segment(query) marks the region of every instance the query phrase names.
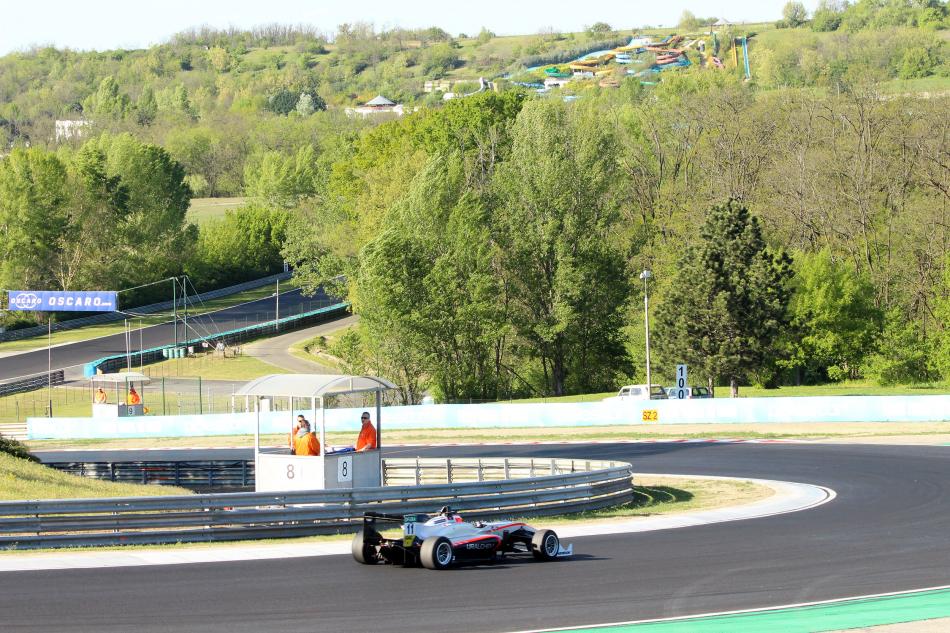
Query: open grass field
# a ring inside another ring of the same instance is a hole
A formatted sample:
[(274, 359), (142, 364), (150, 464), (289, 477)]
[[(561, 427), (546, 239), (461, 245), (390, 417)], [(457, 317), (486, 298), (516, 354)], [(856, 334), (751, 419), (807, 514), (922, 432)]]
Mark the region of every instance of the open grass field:
[(193, 198), (186, 216), (187, 221), (200, 226), (210, 220), (218, 219), (224, 217), (227, 211), (235, 209), (241, 206), (245, 203), (245, 198), (241, 197), (233, 197), (229, 198)]

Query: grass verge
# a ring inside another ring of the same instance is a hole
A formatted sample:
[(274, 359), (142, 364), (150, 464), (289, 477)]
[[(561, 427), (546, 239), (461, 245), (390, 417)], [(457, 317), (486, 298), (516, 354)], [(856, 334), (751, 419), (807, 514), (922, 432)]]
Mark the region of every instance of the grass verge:
[(60, 472), (51, 468), (0, 452), (0, 500), (47, 499), (93, 498), (133, 496), (166, 496), (192, 494), (189, 490), (168, 486), (153, 486), (107, 482), (88, 478), (84, 478)]
[(288, 348), (289, 353), (295, 357), (315, 363), (336, 371), (341, 371), (339, 360), (327, 352), (327, 348), (354, 325), (347, 325), (298, 342)]

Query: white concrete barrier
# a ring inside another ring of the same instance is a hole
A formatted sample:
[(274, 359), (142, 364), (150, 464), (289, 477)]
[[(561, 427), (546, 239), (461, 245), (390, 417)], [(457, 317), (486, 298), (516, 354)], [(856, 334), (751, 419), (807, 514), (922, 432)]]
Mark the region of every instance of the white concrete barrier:
[[(385, 406), (382, 411), (383, 434), (387, 429), (556, 427), (641, 424), (734, 423), (885, 422), (950, 421), (950, 395), (920, 396), (841, 396), (589, 402), (585, 403), (499, 403), (464, 405)], [(113, 419), (74, 418), (28, 418), (28, 438), (33, 439), (130, 438), (253, 434), (255, 413), (198, 415), (159, 416)], [(354, 441), (360, 427), (359, 413), (363, 408), (327, 410), (327, 431), (354, 432)], [(293, 423), (290, 412), (262, 413), (262, 433), (288, 433)]]

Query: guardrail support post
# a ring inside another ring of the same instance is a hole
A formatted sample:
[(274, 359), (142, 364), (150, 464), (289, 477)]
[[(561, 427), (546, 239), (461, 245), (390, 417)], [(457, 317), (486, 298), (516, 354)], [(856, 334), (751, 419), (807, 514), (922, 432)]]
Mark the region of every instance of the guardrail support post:
[(415, 468), (414, 477), (416, 486), (420, 485), (421, 476), (421, 472), (420, 467), (419, 460), (417, 457), (415, 464)]
[(446, 459), (446, 483), (453, 483), (452, 468), (452, 459)]
[(504, 460), (503, 469), (504, 467), (504, 478), (505, 480), (510, 479), (510, 469), (509, 458), (505, 457)]
[(482, 460), (478, 459), (477, 477), (477, 481), (480, 482), (484, 481)]

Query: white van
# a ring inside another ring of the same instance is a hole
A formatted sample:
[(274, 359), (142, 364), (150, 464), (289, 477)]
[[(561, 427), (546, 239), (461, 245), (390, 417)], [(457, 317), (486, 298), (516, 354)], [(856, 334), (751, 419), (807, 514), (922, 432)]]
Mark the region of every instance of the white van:
[(655, 400), (668, 399), (667, 393), (661, 385), (654, 385), (648, 390), (647, 385), (643, 384), (641, 385), (628, 385), (621, 388), (616, 396), (605, 398), (604, 401), (650, 400), (651, 399)]

